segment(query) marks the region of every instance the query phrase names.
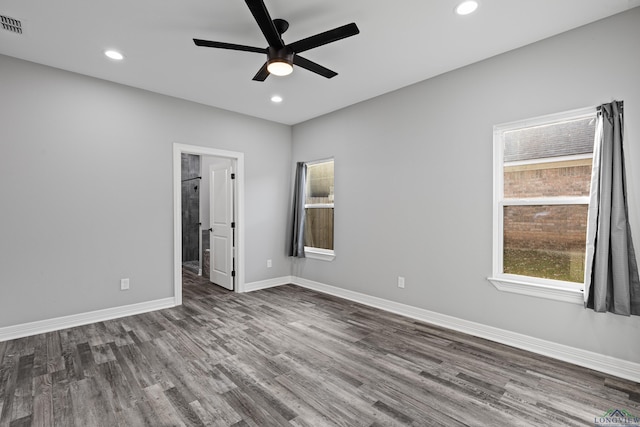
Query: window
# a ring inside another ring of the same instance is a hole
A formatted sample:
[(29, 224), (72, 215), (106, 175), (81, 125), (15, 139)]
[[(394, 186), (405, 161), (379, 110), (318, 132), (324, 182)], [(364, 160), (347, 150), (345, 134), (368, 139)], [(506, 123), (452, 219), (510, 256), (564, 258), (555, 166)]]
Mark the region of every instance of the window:
[(317, 258), (331, 261), (334, 257), (334, 159), (307, 163), (306, 187), (305, 192), (305, 226), (304, 235), (305, 255), (310, 258)]
[(588, 213), (596, 114), (595, 107), (536, 119), (496, 126), (494, 130), (494, 262), (492, 282), (498, 289), (532, 295), (581, 303), (584, 280), (587, 218)]

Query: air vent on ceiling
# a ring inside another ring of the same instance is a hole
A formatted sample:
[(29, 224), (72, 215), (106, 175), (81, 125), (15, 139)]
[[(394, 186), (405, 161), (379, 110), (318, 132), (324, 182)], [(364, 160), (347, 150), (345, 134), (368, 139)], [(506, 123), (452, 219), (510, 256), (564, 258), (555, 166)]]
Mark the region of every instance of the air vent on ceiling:
[(0, 15), (0, 22), (2, 29), (18, 34), (23, 34), (22, 22), (20, 20), (3, 15)]

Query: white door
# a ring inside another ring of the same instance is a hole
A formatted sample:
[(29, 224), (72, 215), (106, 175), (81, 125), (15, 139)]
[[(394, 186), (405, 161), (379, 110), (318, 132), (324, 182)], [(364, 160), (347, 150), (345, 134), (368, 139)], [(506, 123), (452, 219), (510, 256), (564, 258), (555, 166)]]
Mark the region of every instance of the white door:
[(210, 281), (229, 290), (234, 290), (234, 264), (233, 193), (232, 168), (230, 165), (212, 166), (210, 174), (211, 181), (210, 186), (210, 224), (211, 228), (210, 239)]

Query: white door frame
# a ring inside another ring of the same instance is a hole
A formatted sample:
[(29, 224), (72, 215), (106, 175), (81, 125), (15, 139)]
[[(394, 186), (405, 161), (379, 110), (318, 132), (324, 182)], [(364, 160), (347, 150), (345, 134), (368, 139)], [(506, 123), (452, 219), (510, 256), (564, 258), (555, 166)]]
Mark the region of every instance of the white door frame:
[(227, 158), (234, 160), (236, 165), (236, 238), (236, 261), (235, 292), (244, 292), (245, 279), (244, 274), (245, 251), (244, 238), (245, 234), (244, 225), (244, 153), (217, 149), (208, 147), (174, 143), (173, 148), (174, 213), (174, 297), (176, 306), (182, 304), (182, 225), (181, 220), (182, 216), (181, 195), (181, 157), (182, 153)]

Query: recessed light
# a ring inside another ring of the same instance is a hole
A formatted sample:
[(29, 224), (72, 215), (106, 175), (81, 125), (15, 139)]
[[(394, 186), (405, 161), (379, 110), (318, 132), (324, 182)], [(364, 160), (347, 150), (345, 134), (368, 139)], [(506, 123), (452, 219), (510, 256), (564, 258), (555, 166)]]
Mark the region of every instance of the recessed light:
[(271, 101), (275, 103), (280, 103), (284, 100), (283, 99), (282, 97), (278, 95), (275, 95), (271, 97)]
[(457, 6), (455, 10), (458, 15), (467, 15), (473, 13), (478, 7), (478, 2), (472, 0), (468, 0), (461, 3)]
[(124, 58), (123, 54), (115, 50), (107, 50), (103, 53), (109, 58), (115, 60), (121, 60)]

